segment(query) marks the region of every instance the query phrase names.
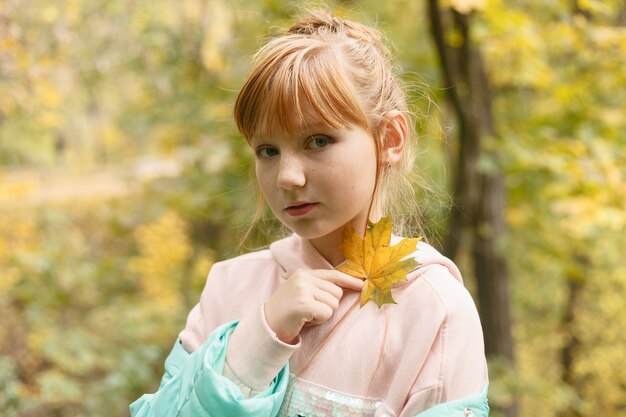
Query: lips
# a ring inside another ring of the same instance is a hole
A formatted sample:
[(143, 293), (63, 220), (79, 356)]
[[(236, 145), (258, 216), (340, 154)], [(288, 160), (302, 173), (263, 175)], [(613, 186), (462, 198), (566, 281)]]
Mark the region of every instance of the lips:
[(290, 203), (284, 210), (287, 214), (293, 217), (297, 217), (302, 216), (308, 213), (314, 209), (319, 203), (303, 202)]

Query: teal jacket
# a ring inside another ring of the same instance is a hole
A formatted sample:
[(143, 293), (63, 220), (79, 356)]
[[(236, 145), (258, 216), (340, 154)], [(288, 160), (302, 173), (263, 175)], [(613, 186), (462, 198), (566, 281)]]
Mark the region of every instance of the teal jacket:
[[(289, 382), (289, 363), (285, 365), (267, 389), (250, 398), (245, 398), (237, 386), (222, 375), (224, 366), (228, 338), (237, 325), (236, 321), (221, 326), (213, 331), (205, 343), (190, 355), (178, 340), (165, 362), (165, 372), (157, 392), (153, 394), (145, 394), (129, 406), (132, 417), (276, 417), (279, 413)], [(486, 386), (481, 395), (440, 404), (420, 413), (416, 417), (488, 417), (489, 409), (487, 401), (487, 390)]]

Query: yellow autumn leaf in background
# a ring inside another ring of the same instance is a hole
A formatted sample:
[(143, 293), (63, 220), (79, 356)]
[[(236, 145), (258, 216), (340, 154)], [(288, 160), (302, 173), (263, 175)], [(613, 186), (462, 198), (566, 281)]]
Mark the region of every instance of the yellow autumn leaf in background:
[(396, 245), (390, 246), (392, 223), (390, 217), (383, 217), (378, 223), (369, 222), (363, 239), (350, 225), (343, 230), (342, 241), (340, 246), (346, 261), (336, 269), (340, 271), (365, 280), (361, 295), (361, 307), (371, 299), (375, 302), (379, 308), (384, 304), (390, 303), (395, 304), (390, 288), (395, 284), (406, 280), (407, 274), (416, 268), (418, 263), (414, 258), (402, 259), (415, 252), (419, 238), (404, 238)]

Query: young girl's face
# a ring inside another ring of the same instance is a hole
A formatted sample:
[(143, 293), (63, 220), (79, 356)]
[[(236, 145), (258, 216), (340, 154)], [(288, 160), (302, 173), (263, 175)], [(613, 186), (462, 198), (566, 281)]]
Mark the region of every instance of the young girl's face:
[(337, 129), (321, 124), (311, 124), (290, 135), (273, 135), (269, 137), (254, 137), (250, 142), (256, 156), (256, 176), (262, 192), (272, 211), (283, 224), (303, 238), (338, 243), (344, 225), (351, 223), (359, 230), (365, 226), (376, 180), (376, 147), (372, 137), (365, 129), (353, 124)]

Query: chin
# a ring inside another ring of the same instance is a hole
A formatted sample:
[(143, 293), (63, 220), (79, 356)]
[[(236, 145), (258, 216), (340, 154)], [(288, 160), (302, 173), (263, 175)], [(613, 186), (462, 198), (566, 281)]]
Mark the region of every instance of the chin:
[(337, 236), (340, 241), (343, 228), (343, 226), (338, 228), (320, 228), (294, 227), (290, 227), (289, 229), (303, 239), (309, 240), (313, 240), (333, 236), (333, 235)]

